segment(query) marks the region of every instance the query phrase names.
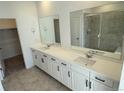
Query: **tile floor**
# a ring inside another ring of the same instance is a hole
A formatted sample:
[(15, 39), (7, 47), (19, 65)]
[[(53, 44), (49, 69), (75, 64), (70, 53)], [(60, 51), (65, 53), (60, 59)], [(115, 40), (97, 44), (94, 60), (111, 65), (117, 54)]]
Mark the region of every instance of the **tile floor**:
[[(14, 58), (16, 59), (11, 59), (11, 60), (5, 61), (5, 66), (9, 68), (5, 69), (7, 70), (7, 75), (4, 81), (4, 84), (5, 90), (10, 91), (70, 91), (70, 89), (69, 89), (59, 82), (41, 70), (39, 68), (35, 67), (28, 69), (28, 70), (24, 68), (24, 64), (20, 63), (16, 64), (16, 62), (22, 62), (17, 60), (20, 60), (20, 58)], [(9, 61), (13, 60), (13, 64), (11, 64), (12, 62), (10, 63)], [(22, 58), (21, 60), (23, 61)], [(8, 65), (7, 63), (8, 62)]]

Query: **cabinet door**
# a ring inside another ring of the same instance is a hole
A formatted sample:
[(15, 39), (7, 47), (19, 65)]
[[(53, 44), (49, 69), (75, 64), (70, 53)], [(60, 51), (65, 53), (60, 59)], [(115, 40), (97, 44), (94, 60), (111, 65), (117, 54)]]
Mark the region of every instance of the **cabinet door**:
[(52, 72), (53, 74), (52, 75), (55, 79), (60, 80), (61, 80), (60, 73), (60, 68), (59, 64), (55, 63), (53, 63), (52, 66)]
[(48, 72), (47, 73), (52, 76), (53, 71), (52, 70), (53, 62), (52, 62), (50, 57), (48, 55), (48, 57), (47, 61), (48, 59), (47, 63), (48, 67)]
[(35, 65), (39, 67), (40, 67), (40, 63), (39, 56), (39, 52), (35, 50), (32, 50), (32, 54), (34, 65)]
[(72, 78), (71, 74), (71, 70), (70, 72), (69, 68), (62, 66), (61, 67), (61, 82), (68, 87), (71, 88), (71, 76)]
[(98, 82), (94, 80), (90, 80), (89, 86), (89, 90), (92, 91), (113, 91), (113, 89), (112, 88)]
[(75, 71), (73, 71), (72, 74), (72, 90), (79, 91), (87, 91), (88, 89), (88, 79), (90, 79), (86, 76), (82, 74)]
[(41, 53), (40, 54), (40, 61), (41, 69), (46, 72), (48, 71), (47, 60), (47, 56), (45, 54)]
[(60, 67), (57, 61), (59, 61), (57, 59), (53, 58), (51, 58), (51, 61), (50, 59), (52, 68), (51, 77), (52, 75), (55, 79), (60, 80), (61, 80), (60, 71)]

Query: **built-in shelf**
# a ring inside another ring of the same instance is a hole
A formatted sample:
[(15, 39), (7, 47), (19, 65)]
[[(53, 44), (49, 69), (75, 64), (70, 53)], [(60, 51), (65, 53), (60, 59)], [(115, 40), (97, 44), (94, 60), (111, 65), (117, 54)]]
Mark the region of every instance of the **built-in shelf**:
[(15, 19), (0, 19), (0, 30), (9, 29), (16, 29), (16, 23)]

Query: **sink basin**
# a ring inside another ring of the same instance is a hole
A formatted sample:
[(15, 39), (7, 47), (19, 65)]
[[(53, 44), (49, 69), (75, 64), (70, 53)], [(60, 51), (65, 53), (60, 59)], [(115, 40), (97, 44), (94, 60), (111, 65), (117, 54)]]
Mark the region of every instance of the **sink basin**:
[(94, 60), (82, 57), (79, 57), (74, 60), (74, 61), (82, 65), (87, 66), (91, 66), (95, 64), (97, 62)]

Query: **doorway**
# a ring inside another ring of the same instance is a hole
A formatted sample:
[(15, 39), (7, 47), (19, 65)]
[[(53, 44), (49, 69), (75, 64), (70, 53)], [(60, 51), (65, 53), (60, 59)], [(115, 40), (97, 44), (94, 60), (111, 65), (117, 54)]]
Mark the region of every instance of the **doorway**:
[(17, 71), (25, 68), (23, 56), (22, 52), (19, 38), (16, 24), (16, 20), (14, 19), (0, 19), (0, 47), (1, 55), (0, 60), (2, 60), (2, 64), (4, 64), (3, 69), (4, 67), (4, 71), (3, 71), (5, 76), (6, 76), (13, 73), (17, 72)]
[(55, 42), (57, 43), (61, 43), (60, 38), (60, 32), (59, 23), (59, 19), (54, 19), (54, 25), (55, 37)]

